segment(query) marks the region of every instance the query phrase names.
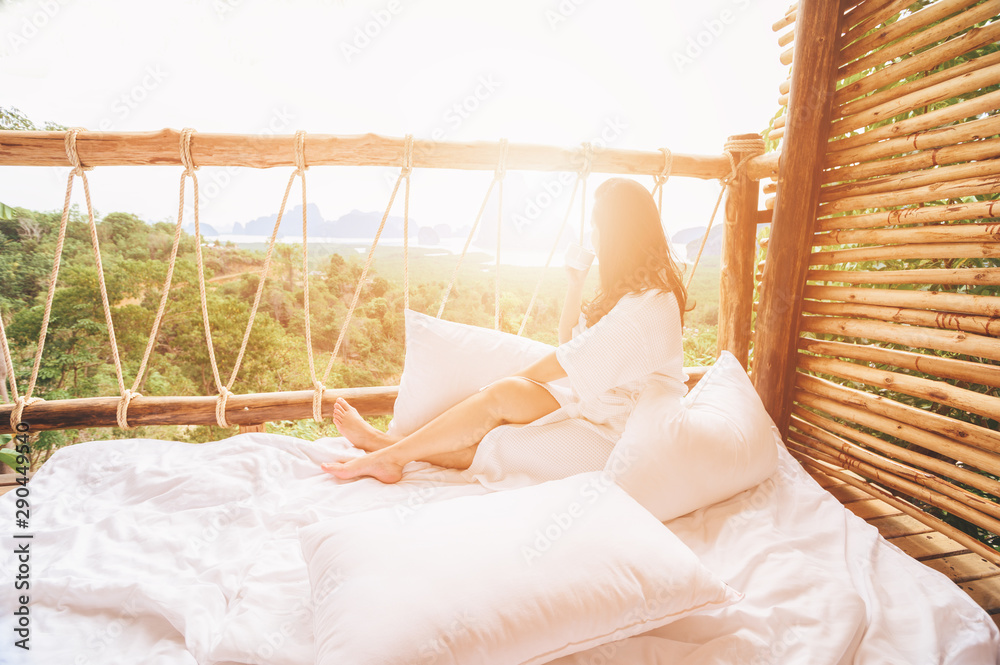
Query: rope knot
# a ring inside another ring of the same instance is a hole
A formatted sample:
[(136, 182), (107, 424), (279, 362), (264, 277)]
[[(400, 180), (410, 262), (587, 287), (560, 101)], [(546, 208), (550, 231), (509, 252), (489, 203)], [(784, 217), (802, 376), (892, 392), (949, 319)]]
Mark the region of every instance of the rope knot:
[[(731, 170), (729, 174), (719, 180), (725, 185), (738, 176), (741, 172), (748, 160), (753, 157), (766, 153), (766, 146), (764, 140), (759, 137), (750, 139), (728, 139), (724, 145), (724, 151), (730, 163)], [(736, 162), (735, 153), (743, 153), (738, 163)]]
[(85, 171), (93, 170), (93, 166), (83, 166), (79, 156), (76, 143), (78, 132), (85, 130), (80, 127), (75, 127), (67, 130), (64, 140), (65, 148), (68, 160), (73, 167), (73, 173), (82, 177)]
[(181, 133), (181, 159), (182, 163), (185, 168), (184, 175), (193, 175), (200, 167), (195, 165), (191, 151), (191, 144), (192, 136), (195, 130), (190, 128), (184, 128)]
[(593, 146), (591, 142), (582, 142), (583, 158), (583, 165), (580, 171), (580, 178), (587, 178), (590, 174), (593, 161)]
[(403, 162), (401, 173), (401, 177), (409, 177), (412, 171), (413, 157), (413, 134), (408, 134), (405, 136)]
[(139, 392), (131, 389), (126, 389), (122, 394), (119, 401), (116, 414), (118, 427), (125, 430), (135, 429), (135, 427), (128, 424), (127, 419), (127, 413), (129, 405), (134, 398), (143, 396)]
[(14, 399), (14, 405), (10, 415), (10, 425), (13, 432), (18, 432), (18, 426), (22, 421), (22, 416), (24, 408), (36, 402), (44, 401), (43, 398), (26, 396), (20, 396)]
[(302, 175), (308, 168), (305, 162), (305, 138), (306, 132), (303, 130), (297, 130), (295, 136), (295, 151), (296, 173)]
[(498, 164), (495, 170), (495, 180), (502, 180), (505, 178), (507, 167), (506, 163), (508, 154), (509, 144), (508, 139), (502, 137), (499, 142), (499, 155)]
[(663, 166), (659, 175), (655, 176), (655, 186), (661, 187), (666, 183), (670, 176), (672, 169), (672, 152), (667, 148), (658, 148), (664, 154), (664, 161)]
[(322, 400), (326, 389), (323, 383), (318, 380), (314, 380), (313, 385), (314, 389), (313, 400), (313, 419), (317, 422), (323, 422), (322, 407)]
[(228, 428), (232, 426), (226, 419), (226, 410), (228, 398), (233, 394), (228, 387), (222, 387), (216, 401), (216, 416), (217, 424), (223, 428)]

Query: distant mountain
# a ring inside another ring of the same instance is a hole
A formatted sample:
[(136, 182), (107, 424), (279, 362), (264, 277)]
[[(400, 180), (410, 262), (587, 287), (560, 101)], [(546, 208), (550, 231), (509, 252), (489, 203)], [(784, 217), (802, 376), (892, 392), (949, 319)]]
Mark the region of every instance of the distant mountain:
[(696, 239), (699, 240), (703, 237), (707, 227), (705, 226), (700, 226), (683, 229), (677, 232), (670, 238), (670, 242), (680, 244), (686, 244)]
[[(202, 223), (199, 223), (201, 234), (204, 237), (213, 237), (219, 235), (218, 231), (210, 225)], [(183, 230), (189, 234), (194, 235), (195, 228), (193, 222), (183, 226)]]
[[(310, 237), (372, 238), (376, 232), (383, 213), (354, 210), (335, 220), (326, 220), (315, 203), (309, 203), (306, 209), (307, 231)], [(243, 223), (235, 223), (230, 235), (270, 236), (279, 215), (275, 212)], [(302, 206), (298, 205), (287, 209), (283, 215), (277, 236), (301, 235), (302, 225)], [(390, 215), (386, 221), (381, 238), (403, 238), (403, 217)], [(411, 238), (417, 235), (420, 227), (412, 216), (409, 221), (409, 234)]]
[[(712, 228), (702, 254), (704, 256), (721, 256), (724, 228), (722, 224), (715, 224)], [(687, 259), (693, 261), (697, 255), (707, 227), (702, 227), (698, 235), (686, 243), (687, 251)]]

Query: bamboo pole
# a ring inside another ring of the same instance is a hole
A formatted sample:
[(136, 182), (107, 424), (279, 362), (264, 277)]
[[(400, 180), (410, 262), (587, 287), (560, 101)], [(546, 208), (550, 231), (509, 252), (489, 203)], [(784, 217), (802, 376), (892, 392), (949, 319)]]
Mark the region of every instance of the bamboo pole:
[(778, 43), (780, 47), (787, 46), (793, 42), (795, 33), (794, 28), (779, 36)]
[(797, 13), (793, 11), (793, 12), (787, 14), (772, 25), (772, 32), (778, 32), (791, 25), (796, 21)]
[[(29, 424), (32, 431), (106, 427), (117, 427), (118, 396), (39, 401), (23, 409), (22, 421)], [(243, 427), (278, 420), (303, 420), (312, 418), (313, 390), (233, 395), (227, 401), (226, 418), (229, 423)], [(133, 399), (128, 409), (128, 423), (133, 426), (216, 425), (215, 409), (216, 397), (164, 397), (142, 396)], [(343, 397), (363, 415), (392, 415), (399, 386), (326, 389), (322, 399), (322, 411), (325, 417), (331, 417), (337, 397)], [(0, 404), (0, 434), (11, 433), (10, 424), (11, 404)], [(689, 390), (707, 373), (707, 367), (685, 367), (689, 379), (686, 385)]]
[[(938, 166), (965, 161), (987, 159), (1000, 156), (1000, 139), (988, 139), (939, 147), (902, 156), (898, 156), (891, 159), (865, 163), (828, 170), (824, 174), (824, 183), (844, 182), (897, 174), (924, 169), (933, 169)], [(834, 187), (828, 187), (823, 189), (833, 191)]]
[(967, 268), (965, 269), (929, 269), (856, 271), (810, 270), (807, 274), (807, 280), (858, 284), (920, 284), (943, 285), (1000, 285), (1000, 268)]
[(896, 508), (986, 559), (995, 565), (1000, 566), (1000, 553), (951, 525), (936, 518), (911, 504), (896, 497), (887, 490), (869, 482), (861, 481), (833, 465), (822, 463), (797, 453), (795, 458), (802, 464), (860, 489)]
[[(986, 177), (1000, 175), (1000, 159), (983, 159), (979, 160), (893, 175), (887, 175), (878, 179), (827, 186), (821, 190), (821, 202), (827, 203), (853, 197), (870, 196), (877, 193), (910, 190), (920, 187), (965, 179)], [(975, 146), (975, 150), (990, 153), (991, 157), (1000, 154), (1000, 138), (986, 146)], [(970, 151), (974, 148), (970, 146), (966, 149)]]
[[(997, 482), (987, 477), (924, 455), (918, 456), (936, 463), (931, 466), (945, 468), (938, 472), (911, 465), (919, 458), (911, 453), (908, 460), (894, 459), (873, 452), (800, 417), (792, 420), (797, 430), (819, 444), (819, 450), (833, 456), (847, 465), (857, 462), (882, 470), (960, 502), (996, 522), (1000, 527), (1000, 505), (945, 480), (941, 476), (953, 477), (948, 474), (965, 478), (962, 482), (994, 495), (998, 494)], [(881, 441), (886, 446), (902, 451), (906, 449)], [(866, 439), (870, 444), (881, 440), (873, 436)], [(800, 408), (796, 411), (799, 415), (810, 412)], [(842, 426), (835, 429), (845, 429), (861, 434), (855, 430)]]
[(804, 332), (852, 337), (860, 339), (874, 339), (889, 343), (902, 344), (915, 348), (926, 348), (993, 360), (1000, 360), (1000, 339), (969, 333), (908, 325), (906, 326), (879, 321), (821, 316), (802, 317), (801, 327)]
[(820, 205), (818, 215), (823, 217), (843, 212), (876, 208), (885, 208), (920, 203), (925, 203), (956, 198), (993, 194), (1000, 192), (1000, 175), (992, 175), (941, 182), (903, 190), (897, 190), (889, 192), (848, 197)]
[(853, 151), (861, 147), (870, 146), (880, 141), (897, 137), (906, 137), (921, 131), (939, 127), (985, 113), (991, 112), (1000, 106), (1000, 89), (939, 109), (907, 119), (901, 120), (854, 135), (831, 141), (827, 147), (827, 166), (835, 165), (837, 159), (847, 158), (846, 164), (858, 161)]
[[(85, 166), (136, 165), (180, 165), (180, 132), (170, 129), (152, 132), (79, 132), (76, 145), (82, 162)], [(257, 168), (295, 167), (295, 135), (273, 135), (195, 133), (190, 144), (194, 164), (201, 166), (237, 166)], [(308, 134), (305, 139), (305, 162), (310, 165), (402, 166), (405, 139), (372, 134), (356, 135)], [(416, 139), (413, 143), (413, 167), (476, 170), (495, 170), (500, 147), (494, 142), (450, 142)], [(35, 131), (5, 131), (0, 134), (0, 165), (35, 166), (69, 166), (64, 143), (65, 132)], [(510, 143), (506, 163), (507, 170), (578, 171), (583, 165), (582, 150), (539, 145)], [(659, 174), (663, 164), (663, 152), (594, 148), (590, 172), (642, 175)], [(704, 156), (673, 153), (672, 175), (711, 179), (727, 176), (731, 166), (726, 155)]]
[[(944, 70), (903, 82), (893, 87), (838, 105), (834, 115), (841, 119), (859, 117), (857, 114), (877, 108), (885, 107), (881, 117), (888, 117), (884, 114), (889, 110), (889, 104), (899, 104), (904, 97), (933, 87), (957, 77), (964, 76), (1000, 63), (1000, 52), (995, 52), (956, 64)], [(992, 24), (989, 31), (994, 37), (1000, 37), (1000, 25)], [(915, 108), (921, 105), (911, 103), (906, 108)], [(860, 127), (870, 123), (854, 125)]]
[(947, 242), (951, 243), (964, 242), (1000, 242), (1000, 221), (983, 224), (940, 224), (891, 229), (865, 230), (837, 230), (815, 233), (814, 246), (828, 246), (846, 244), (914, 244)]
[[(869, 42), (868, 46), (870, 53), (839, 68), (837, 75), (838, 80), (847, 79), (868, 69), (872, 69), (892, 60), (920, 50), (925, 47), (971, 27), (980, 22), (991, 19), (1000, 14), (1000, 0), (988, 0), (976, 6), (965, 9), (951, 18), (942, 21), (942, 11), (955, 12), (970, 4), (969, 0), (941, 0), (899, 21), (893, 25), (905, 24), (906, 31), (903, 37), (891, 44), (889, 39), (876, 37)], [(889, 31), (885, 30), (876, 34), (880, 35)]]
[(847, 387), (823, 378), (797, 373), (795, 386), (809, 395), (827, 399), (825, 411), (839, 418), (881, 431), (913, 444), (958, 460), (967, 461), (977, 468), (998, 475), (1000, 468), (1000, 432), (909, 405), (887, 397)]
[(802, 292), (808, 267), (801, 258), (809, 252), (818, 202), (821, 168), (820, 157), (827, 149), (831, 103), (835, 90), (836, 53), (839, 34), (838, 24), (841, 14), (838, 3), (821, 0), (801, 0), (797, 13), (795, 52), (790, 88), (794, 92), (786, 128), (788, 133), (779, 167), (778, 188), (786, 192), (794, 192), (795, 196), (782, 196), (775, 205), (772, 233), (776, 240), (770, 245), (760, 290), (760, 305), (755, 329), (753, 382), (768, 412), (782, 434), (786, 431), (795, 374), (795, 340), (798, 336)]
[[(870, 479), (923, 502), (949, 512), (969, 522), (994, 533), (1000, 532), (1000, 520), (991, 517), (957, 499), (948, 496), (927, 486), (879, 468), (870, 464), (842, 454), (830, 454), (831, 449), (821, 443), (817, 446), (795, 441), (793, 445), (801, 452), (807, 453), (834, 464), (840, 464)], [(979, 506), (984, 499), (979, 499), (975, 504)], [(929, 480), (930, 473), (924, 478)]]
[[(905, 0), (895, 0), (883, 1), (877, 2), (866, 2), (862, 7), (866, 9), (864, 15), (860, 14), (852, 20), (847, 21), (854, 24), (848, 30), (844, 30), (841, 43), (844, 50), (862, 38), (876, 27), (883, 24), (886, 20), (895, 16), (902, 10), (909, 6)], [(839, 61), (846, 62), (845, 58), (841, 56)]]
[[(954, 58), (1000, 40), (1000, 24), (993, 23), (982, 27), (973, 27), (968, 31), (928, 50), (918, 53), (911, 53), (908, 57), (869, 74), (839, 89), (835, 98), (835, 104), (838, 108), (837, 116), (846, 115), (840, 109), (854, 99), (888, 85), (904, 80), (913, 75), (932, 70)], [(854, 108), (867, 108), (863, 104)]]
[[(744, 369), (749, 369), (749, 353), (752, 331), (751, 327), (756, 230), (756, 213), (758, 202), (758, 183), (742, 172), (729, 182), (726, 189), (725, 218), (721, 262), (720, 292), (718, 322), (718, 351), (728, 350), (739, 360)], [(728, 140), (743, 140), (759, 138), (759, 133), (731, 136)], [(745, 153), (735, 153), (736, 164), (745, 157)]]
[(798, 365), (801, 369), (828, 374), (843, 379), (861, 382), (871, 386), (889, 390), (932, 401), (953, 408), (978, 414), (990, 419), (1000, 421), (1000, 398), (953, 386), (943, 381), (932, 380), (901, 373), (875, 369), (867, 366), (825, 357), (800, 354)]
[(1000, 319), (980, 316), (935, 312), (928, 310), (878, 306), (862, 304), (806, 300), (803, 304), (803, 312), (839, 317), (874, 319), (883, 321), (942, 329), (955, 330), (996, 337), (1000, 336)]
[[(973, 141), (994, 136), (1000, 132), (1000, 115), (991, 115), (986, 117), (953, 125), (919, 131), (908, 135), (885, 139), (881, 141), (856, 148), (831, 152), (825, 156), (824, 165), (828, 168), (839, 167), (866, 162), (917, 150), (924, 150), (953, 145), (967, 141)], [(834, 170), (827, 174), (835, 179), (848, 180), (852, 178), (838, 176)]]
[[(32, 431), (101, 427), (117, 427), (118, 396), (41, 401), (25, 407), (21, 420), (29, 424)], [(233, 395), (227, 401), (226, 420), (234, 425), (249, 425), (284, 419), (294, 420), (312, 418), (313, 391), (298, 391)], [(128, 409), (128, 423), (133, 426), (170, 425), (216, 425), (216, 397), (165, 397), (144, 396), (133, 399)], [(332, 416), (334, 403), (339, 396), (345, 398), (363, 415), (390, 415), (398, 392), (398, 386), (336, 389), (325, 390), (322, 400), (323, 413), (327, 417)], [(0, 405), (0, 433), (10, 433), (10, 416), (12, 404)]]
[(867, 344), (860, 344), (830, 341), (803, 337), (798, 340), (798, 349), (819, 355), (859, 360), (886, 365), (952, 380), (964, 381), (973, 384), (1000, 387), (1000, 366), (895, 349), (889, 349)]
[(885, 260), (938, 259), (951, 258), (993, 258), (1000, 257), (1000, 242), (962, 242), (960, 243), (936, 243), (872, 246), (838, 250), (815, 252), (809, 256), (809, 265), (833, 265), (850, 262)]
[(884, 26), (878, 31), (861, 38), (843, 48), (840, 55), (842, 62), (848, 63), (868, 55), (899, 39), (913, 36), (928, 26), (956, 13), (965, 10), (971, 3), (967, 0), (939, 0), (890, 24)]
[(1000, 201), (993, 201), (940, 205), (931, 205), (906, 209), (899, 209), (859, 215), (850, 215), (818, 220), (815, 231), (826, 231), (850, 228), (870, 228), (916, 224), (926, 224), (939, 222), (994, 218), (1000, 215)]
[[(792, 409), (792, 424), (801, 432), (832, 445), (833, 440), (843, 441), (853, 446), (871, 448), (886, 457), (898, 460), (938, 475), (943, 478), (949, 478), (996, 496), (1000, 496), (1000, 481), (945, 460), (911, 450), (836, 421), (796, 405)], [(994, 504), (993, 508), (988, 508), (983, 511), (1000, 518), (1000, 504)], [(866, 455), (876, 459), (879, 455), (866, 450)]]
[(960, 443), (913, 425), (901, 422), (862, 410), (854, 409), (823, 396), (814, 394), (801, 389), (795, 392), (794, 398), (797, 403), (858, 425), (875, 430), (970, 466), (996, 476), (1000, 459), (997, 455)]

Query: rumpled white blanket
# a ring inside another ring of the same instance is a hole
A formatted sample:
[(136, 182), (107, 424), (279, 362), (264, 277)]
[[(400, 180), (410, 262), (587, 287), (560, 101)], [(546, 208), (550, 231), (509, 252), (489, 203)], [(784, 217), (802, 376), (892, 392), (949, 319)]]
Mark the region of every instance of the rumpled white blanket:
[[(77, 665), (126, 663), (306, 665), (313, 662), (313, 637), (309, 585), (296, 528), (330, 516), (390, 506), (404, 513), (455, 496), (487, 493), (484, 487), (464, 481), (459, 472), (413, 462), (402, 482), (389, 487), (369, 478), (342, 484), (321, 471), (317, 463), (360, 455), (342, 438), (310, 442), (277, 435), (248, 434), (200, 445), (138, 439), (80, 444), (61, 450), (30, 480), (30, 529), (16, 529), (13, 491), (0, 498), (0, 609), (0, 663)], [(718, 664), (950, 663), (968, 665), (1000, 663), (1000, 634), (988, 615), (950, 580), (902, 553), (815, 483), (781, 447), (778, 472), (766, 482), (731, 499), (667, 523), (716, 573), (747, 596), (729, 608), (684, 619), (649, 633), (557, 661), (562, 664), (627, 663)], [(14, 533), (30, 533), (30, 653), (14, 647), (14, 610), (16, 606)]]

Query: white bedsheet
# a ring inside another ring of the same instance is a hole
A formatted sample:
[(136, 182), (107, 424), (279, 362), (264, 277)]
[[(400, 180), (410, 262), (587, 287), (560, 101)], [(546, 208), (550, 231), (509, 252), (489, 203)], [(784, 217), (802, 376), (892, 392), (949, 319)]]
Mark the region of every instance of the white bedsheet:
[[(393, 505), (403, 514), (433, 501), (489, 491), (463, 480), (460, 473), (414, 462), (403, 482), (389, 487), (370, 479), (341, 484), (319, 470), (317, 462), (359, 455), (343, 438), (309, 442), (275, 435), (249, 434), (210, 444), (195, 445), (139, 439), (81, 444), (59, 451), (30, 481), (31, 526), (26, 532), (14, 527), (14, 492), (0, 498), (0, 571), (0, 663), (108, 664), (124, 663), (305, 665), (312, 662), (313, 643), (308, 580), (296, 533), (298, 527), (329, 516)], [(747, 598), (716, 613), (690, 617), (650, 633), (561, 660), (559, 664), (830, 663), (951, 663), (969, 665), (1000, 663), (1000, 635), (990, 617), (948, 579), (906, 556), (819, 487), (782, 448), (776, 476), (732, 499), (667, 523), (706, 563)], [(15, 607), (13, 537), (31, 531), (31, 652), (15, 649), (11, 609)]]

